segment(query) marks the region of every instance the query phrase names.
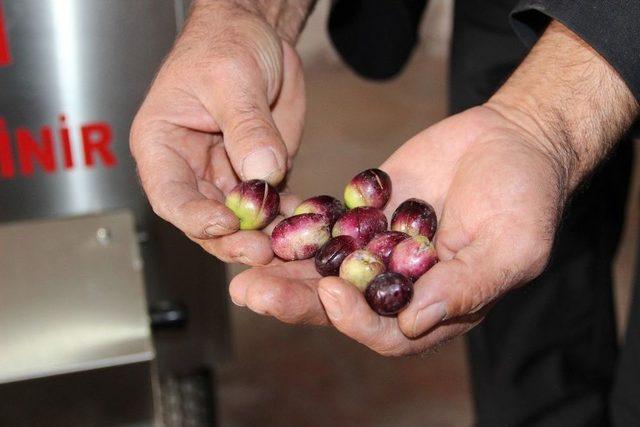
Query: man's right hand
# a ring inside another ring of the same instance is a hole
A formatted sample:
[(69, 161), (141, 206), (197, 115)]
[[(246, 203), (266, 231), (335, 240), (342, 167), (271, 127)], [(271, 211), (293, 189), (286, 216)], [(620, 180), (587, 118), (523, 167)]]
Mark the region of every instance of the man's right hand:
[[(283, 180), (299, 145), (305, 113), (304, 85), (300, 59), (295, 51), (267, 20), (259, 7), (249, 7), (247, 2), (199, 0), (195, 2), (186, 26), (162, 66), (133, 123), (130, 144), (144, 189), (154, 210), (159, 216), (175, 225), (206, 250), (226, 262), (240, 262), (253, 265), (269, 263), (273, 256), (268, 235), (259, 231), (238, 231), (239, 221), (224, 204), (224, 196), (241, 180), (264, 179), (275, 185)], [(283, 211), (293, 209), (285, 195), (282, 203)]]

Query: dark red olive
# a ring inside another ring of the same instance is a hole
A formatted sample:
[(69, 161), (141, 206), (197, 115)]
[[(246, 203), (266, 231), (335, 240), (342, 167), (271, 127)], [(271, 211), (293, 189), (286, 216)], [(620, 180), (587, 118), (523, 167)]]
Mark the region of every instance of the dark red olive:
[(350, 236), (342, 235), (341, 236), (333, 237), (318, 250), (315, 256), (315, 266), (317, 271), (323, 276), (338, 276), (339, 274), (340, 266), (345, 258), (354, 251), (358, 249), (355, 239)]
[(328, 217), (332, 226), (338, 218), (345, 213), (345, 207), (341, 201), (329, 195), (320, 195), (305, 200), (294, 210), (294, 215), (309, 213), (321, 214)]
[(392, 230), (406, 233), (412, 236), (423, 235), (432, 240), (436, 232), (437, 224), (437, 218), (434, 208), (428, 203), (419, 199), (412, 198), (401, 203), (395, 211), (392, 217), (391, 226)]
[(365, 291), (365, 298), (371, 308), (377, 313), (383, 316), (391, 316), (395, 315), (408, 305), (412, 298), (413, 294), (413, 285), (411, 280), (401, 274), (393, 272), (387, 272), (377, 276), (370, 282)]
[(392, 251), (389, 263), (389, 270), (403, 275), (414, 281), (424, 274), (434, 265), (438, 262), (437, 254), (435, 247), (427, 237), (423, 236), (414, 236), (399, 243)]
[(303, 214), (287, 218), (278, 223), (272, 232), (271, 239), (272, 248), (275, 254), (281, 259), (290, 261), (310, 258), (315, 255), (316, 251), (330, 239), (330, 229), (328, 221), (324, 215), (316, 214)]
[(387, 220), (383, 212), (377, 208), (369, 207), (361, 207), (350, 210), (338, 219), (333, 227), (332, 234), (334, 237), (340, 235), (348, 235), (354, 238), (359, 247), (363, 247), (377, 234), (387, 230)]
[(392, 251), (395, 246), (402, 241), (410, 237), (410, 236), (405, 233), (396, 231), (386, 231), (376, 235), (367, 245), (366, 249), (380, 257), (387, 266)]

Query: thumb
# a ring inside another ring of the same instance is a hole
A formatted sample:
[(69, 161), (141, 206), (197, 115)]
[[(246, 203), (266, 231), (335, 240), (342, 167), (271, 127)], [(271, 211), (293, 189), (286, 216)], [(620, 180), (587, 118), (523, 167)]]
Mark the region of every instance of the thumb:
[(432, 268), (415, 283), (413, 300), (405, 310), (398, 315), (398, 322), (401, 330), (408, 337), (413, 338), (418, 337), (444, 320), (477, 313), (510, 289), (523, 282), (534, 277), (542, 271), (548, 256), (548, 251), (543, 241), (536, 244), (516, 244), (510, 239), (494, 238), (475, 242), (457, 252), (455, 256), (440, 262)]
[(274, 185), (279, 184), (285, 177), (287, 170), (288, 152), (281, 135), (274, 122), (270, 108), (269, 92), (273, 92), (262, 75), (260, 68), (249, 62), (245, 64), (236, 64), (231, 67), (221, 66), (216, 68), (216, 73), (220, 77), (215, 79), (214, 90), (215, 99), (203, 102), (218, 124), (223, 134), (225, 148), (230, 161), (237, 175), (244, 181), (252, 179), (263, 179)]
[(480, 309), (490, 296), (479, 290), (483, 288), (491, 288), (491, 282), (487, 283), (488, 278), (479, 278), (473, 271), (473, 266), (459, 258), (454, 258), (447, 261), (441, 261), (433, 267), (414, 284), (414, 295), (410, 304), (398, 316), (398, 325), (406, 337), (416, 338), (445, 320), (473, 312)]
[(325, 277), (319, 281), (318, 295), (327, 315), (334, 327), (347, 336), (382, 354), (389, 355), (399, 355), (403, 344), (406, 339), (397, 327), (395, 319), (382, 317), (378, 315), (370, 308), (363, 295), (356, 287), (337, 277)]

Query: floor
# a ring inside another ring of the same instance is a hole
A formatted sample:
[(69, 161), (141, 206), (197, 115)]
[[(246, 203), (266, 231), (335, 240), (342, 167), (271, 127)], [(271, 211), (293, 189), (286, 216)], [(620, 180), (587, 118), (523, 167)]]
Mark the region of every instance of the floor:
[[(473, 418), (463, 339), (455, 340), (436, 354), (395, 359), (382, 358), (328, 328), (284, 325), (233, 306), (232, 313), (234, 357), (219, 370), (219, 396), (220, 422), (223, 427), (347, 426), (384, 427), (424, 426), (437, 427), (470, 426)], [(431, 5), (423, 30), (423, 42), (402, 75), (397, 80), (380, 84), (361, 80), (344, 67), (330, 48), (322, 27), (328, 3), (324, 0), (319, 6), (300, 45), (306, 71), (308, 106), (307, 122), (303, 145), (290, 179), (291, 188), (304, 197), (322, 193), (340, 196), (344, 184), (356, 172), (379, 164), (409, 137), (443, 117), (446, 111), (446, 47), (451, 12), (445, 1), (437, 1)], [(623, 320), (634, 256), (634, 237), (637, 233), (637, 205), (634, 197), (628, 228), (616, 266), (617, 295)], [(230, 274), (237, 273), (239, 266), (230, 268)]]

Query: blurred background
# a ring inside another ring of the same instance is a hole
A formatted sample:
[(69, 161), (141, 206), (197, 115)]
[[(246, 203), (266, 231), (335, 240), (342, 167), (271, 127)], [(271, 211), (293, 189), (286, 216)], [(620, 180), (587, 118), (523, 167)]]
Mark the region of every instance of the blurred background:
[[(185, 15), (186, 3), (180, 0), (0, 0), (0, 86), (3, 96), (0, 106), (0, 426), (145, 426), (149, 425), (246, 427), (297, 426), (469, 426), (474, 422), (463, 339), (455, 340), (434, 354), (392, 359), (379, 356), (328, 328), (285, 325), (228, 303), (227, 282), (243, 267), (223, 266), (152, 214), (138, 188), (127, 144), (130, 121)], [(297, 47), (304, 63), (308, 105), (304, 140), (289, 181), (293, 191), (304, 197), (320, 194), (341, 195), (345, 183), (358, 171), (378, 165), (406, 140), (446, 115), (448, 47), (453, 4), (446, 0), (431, 0), (421, 26), (421, 42), (403, 73), (391, 82), (369, 82), (356, 77), (334, 53), (325, 30), (330, 0), (320, 0)], [(624, 237), (616, 261), (616, 298), (621, 328), (628, 304), (638, 220), (636, 175), (633, 182)]]

